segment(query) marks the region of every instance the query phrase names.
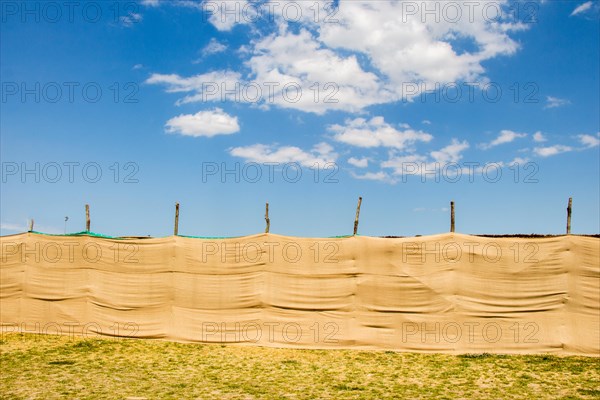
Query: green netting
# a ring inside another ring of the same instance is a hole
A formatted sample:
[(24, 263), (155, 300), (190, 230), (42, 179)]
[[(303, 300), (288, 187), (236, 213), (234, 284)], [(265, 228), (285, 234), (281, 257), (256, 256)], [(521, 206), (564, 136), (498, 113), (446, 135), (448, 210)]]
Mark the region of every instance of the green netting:
[[(222, 236), (216, 237), (218, 236), (203, 236), (183, 235), (176, 235), (176, 236), (188, 238), (209, 239), (231, 239), (243, 237), (245, 236), (242, 236), (226, 237)], [(325, 238), (346, 238), (354, 236), (352, 235), (338, 235), (336, 236), (330, 236)], [(355, 236), (359, 236), (358, 234)]]
[(174, 235), (176, 236), (188, 238), (205, 239), (230, 239), (242, 237), (244, 236), (229, 237), (219, 236), (221, 237), (213, 236), (202, 236), (182, 235)]
[(76, 232), (64, 234), (53, 234), (36, 231), (29, 231), (29, 233), (33, 233), (38, 234), (50, 236), (88, 236), (105, 238), (112, 239), (120, 239), (120, 237), (115, 237), (103, 234), (87, 231)]
[[(118, 237), (97, 233), (90, 231), (85, 231), (77, 232), (62, 234), (55, 234), (47, 233), (36, 231), (29, 231), (29, 233), (51, 236), (88, 236), (104, 238), (111, 239), (126, 239), (123, 237)], [(245, 236), (235, 236), (231, 237), (221, 236), (207, 236), (185, 235), (174, 235), (177, 236), (187, 238), (203, 239), (220, 240), (240, 238)], [(337, 235), (335, 236), (330, 236), (325, 238), (349, 238), (355, 235)], [(357, 234), (356, 236), (361, 236)]]

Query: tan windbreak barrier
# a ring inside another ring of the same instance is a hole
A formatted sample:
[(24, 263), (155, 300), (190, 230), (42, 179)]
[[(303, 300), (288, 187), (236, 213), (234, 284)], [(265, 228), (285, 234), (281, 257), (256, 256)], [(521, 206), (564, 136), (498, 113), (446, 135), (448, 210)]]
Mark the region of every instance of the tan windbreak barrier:
[(4, 332), (24, 331), (32, 333), (155, 338), (189, 342), (239, 343), (278, 347), (382, 349), (450, 353), (498, 352), (509, 353), (531, 353), (546, 352), (600, 356), (600, 239), (590, 237), (568, 236), (545, 238), (487, 238), (458, 234), (396, 239), (357, 237), (326, 239), (298, 238), (264, 234), (232, 239), (200, 239), (175, 236), (155, 239), (123, 240), (83, 236), (52, 236), (30, 233), (1, 237), (0, 318)]

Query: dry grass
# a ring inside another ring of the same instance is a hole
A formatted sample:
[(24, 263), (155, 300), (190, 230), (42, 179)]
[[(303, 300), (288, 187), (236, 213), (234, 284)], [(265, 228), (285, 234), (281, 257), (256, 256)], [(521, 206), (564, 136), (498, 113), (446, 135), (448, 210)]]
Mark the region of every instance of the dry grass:
[(1, 363), (0, 398), (13, 399), (124, 399), (128, 398), (167, 399), (281, 399), (285, 398), (304, 399), (324, 398), (337, 399), (432, 398), (444, 399), (465, 398), (538, 398), (567, 399), (600, 397), (600, 359), (583, 357), (480, 355), (453, 356), (449, 355), (343, 350), (300, 350), (214, 345), (186, 344), (158, 341), (122, 339), (104, 340), (34, 335), (6, 334), (0, 343)]

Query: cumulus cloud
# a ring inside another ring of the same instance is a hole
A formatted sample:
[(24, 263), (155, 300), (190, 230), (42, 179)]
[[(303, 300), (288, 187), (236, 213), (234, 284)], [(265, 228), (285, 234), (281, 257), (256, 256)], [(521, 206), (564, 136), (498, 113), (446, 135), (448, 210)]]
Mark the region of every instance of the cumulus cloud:
[(190, 4), (190, 6), (199, 8), (203, 12), (210, 13), (209, 20), (219, 31), (230, 31), (236, 24), (247, 24), (253, 21), (255, 21), (258, 16), (256, 12), (256, 8), (252, 7), (251, 1), (246, 0), (228, 0), (224, 1), (211, 1), (200, 4)]
[(234, 90), (240, 86), (241, 76), (239, 73), (231, 71), (214, 71), (200, 74), (185, 78), (177, 74), (162, 74), (154, 73), (144, 82), (147, 84), (165, 85), (167, 93), (191, 93), (175, 102), (178, 105), (195, 102), (208, 102), (212, 101), (221, 102), (229, 99), (242, 102), (246, 101), (246, 97), (241, 96), (241, 92)]
[(364, 168), (368, 167), (368, 159), (366, 158), (367, 157), (358, 159), (356, 158), (352, 157), (348, 159), (348, 163), (356, 167), (360, 168)]
[(558, 144), (550, 146), (535, 147), (533, 150), (533, 153), (539, 156), (544, 157), (548, 157), (567, 152), (575, 151), (579, 151), (587, 149), (594, 148), (600, 145), (600, 131), (597, 135), (581, 134), (576, 136), (579, 142), (582, 147), (576, 147), (565, 145)]
[[(239, 55), (245, 58), (241, 83), (255, 82), (261, 86), (270, 83), (277, 84), (271, 101), (259, 100), (262, 108), (273, 106), (320, 114), (333, 110), (356, 112), (373, 105), (412, 99), (424, 92), (435, 90), (444, 84), (461, 82), (482, 83), (487, 81), (483, 63), (495, 57), (514, 54), (520, 46), (510, 36), (517, 31), (527, 29), (529, 25), (517, 22), (508, 11), (498, 21), (485, 17), (486, 2), (475, 2), (469, 5), (458, 2), (451, 2), (461, 16), (454, 21), (432, 17), (426, 13), (433, 7), (440, 16), (447, 3), (442, 1), (428, 3), (387, 0), (352, 0), (305, 2), (293, 2), (294, 6), (287, 9), (287, 14), (297, 7), (301, 9), (299, 23), (292, 28), (285, 16), (286, 3), (270, 2), (250, 4), (247, 0), (199, 3), (180, 0), (176, 4), (202, 9), (210, 14), (209, 20), (218, 30), (231, 30), (235, 24), (251, 24), (255, 36)], [(509, 0), (493, 0), (494, 7), (510, 8)], [(257, 4), (261, 13), (274, 14), (255, 18), (250, 15)], [(285, 86), (301, 93), (286, 97)], [(191, 95), (186, 101), (203, 101), (201, 97)], [(417, 12), (407, 12), (407, 4), (417, 8)], [(245, 101), (238, 97), (228, 96), (226, 100)], [(265, 24), (265, 20), (274, 21), (275, 25)], [(333, 17), (339, 23), (330, 23)]]
[(382, 162), (381, 165), (382, 168), (387, 168), (392, 169), (394, 175), (401, 175), (407, 172), (409, 165), (411, 169), (415, 165), (426, 165), (427, 157), (423, 155), (412, 154), (408, 155), (398, 156), (390, 155), (389, 159)]
[(544, 107), (545, 109), (549, 109), (561, 107), (570, 104), (569, 100), (559, 98), (551, 96), (547, 96), (546, 99), (546, 104)]
[(154, 7), (156, 7), (160, 5), (160, 0), (141, 0), (141, 2), (140, 3), (145, 6)]
[[(320, 114), (328, 110), (357, 111), (369, 105), (387, 102), (390, 97), (381, 90), (381, 83), (375, 73), (364, 71), (355, 55), (343, 56), (319, 43), (308, 30), (303, 29), (297, 34), (287, 31), (265, 37), (253, 42), (253, 56), (245, 63), (252, 71), (252, 80), (262, 83), (270, 82), (274, 85), (273, 103), (283, 108), (292, 108)], [(285, 91), (295, 87), (294, 93), (286, 95)], [(295, 96), (298, 90), (302, 96)]]
[(441, 163), (445, 163), (458, 162), (462, 157), (461, 153), (465, 150), (469, 148), (469, 144), (466, 140), (460, 141), (456, 139), (452, 139), (451, 144), (437, 151), (430, 152), (431, 157), (437, 162)]
[[(387, 1), (340, 1), (336, 17), (341, 20), (341, 24), (322, 24), (319, 37), (322, 42), (333, 48), (341, 48), (365, 54), (373, 64), (388, 80), (390, 89), (401, 97), (406, 96), (404, 82), (417, 82), (429, 90), (437, 83), (445, 83), (468, 79), (473, 81), (484, 72), (481, 62), (499, 55), (513, 54), (519, 47), (507, 34), (511, 31), (524, 29), (523, 26), (506, 21), (502, 24), (491, 23), (476, 12), (471, 12), (474, 18), (463, 18), (470, 14), (465, 4), (457, 4), (463, 17), (452, 23), (443, 17), (436, 23), (432, 17), (427, 17), (425, 7), (416, 3), (417, 12), (409, 13), (407, 7), (409, 2)], [(459, 38), (472, 43), (477, 50), (471, 52), (463, 51), (452, 43), (452, 38)], [(445, 2), (432, 2), (427, 8), (436, 9), (439, 15)], [(506, 1), (495, 2), (501, 7), (508, 5)]]
[(450, 144), (436, 151), (432, 151), (428, 154), (417, 154), (417, 153), (398, 155), (390, 154), (389, 158), (381, 163), (381, 167), (392, 169), (394, 175), (401, 175), (414, 173), (415, 169), (422, 171), (434, 171), (439, 169), (441, 165), (446, 165), (450, 163), (457, 163), (463, 158), (462, 153), (470, 147), (468, 141), (461, 141), (455, 138), (451, 140)]
[(542, 157), (546, 157), (553, 156), (558, 154), (572, 151), (573, 149), (572, 147), (563, 145), (552, 145), (554, 146), (541, 147), (537, 147), (533, 149), (534, 153)]
[(122, 16), (119, 18), (119, 22), (120, 20), (122, 26), (126, 27), (130, 27), (137, 23), (141, 22), (143, 18), (141, 14), (133, 12), (132, 12), (127, 15)]
[(219, 42), (214, 38), (211, 38), (211, 39), (207, 45), (202, 49), (202, 54), (205, 56), (222, 52), (226, 50), (227, 46)]
[(598, 133), (595, 138), (594, 136), (585, 134), (577, 136), (581, 144), (585, 146), (586, 148), (590, 148), (595, 147), (600, 145), (600, 133)]
[(264, 163), (290, 163), (294, 162), (306, 167), (314, 167), (316, 164), (322, 167), (326, 164), (335, 162), (338, 156), (334, 151), (333, 147), (325, 142), (321, 142), (316, 145), (309, 151), (305, 151), (298, 147), (294, 146), (280, 146), (260, 144), (238, 147), (234, 147), (228, 151), (232, 156), (239, 157), (251, 162)]
[(488, 143), (482, 144), (479, 146), (484, 149), (488, 149), (497, 146), (501, 144), (509, 143), (513, 141), (518, 138), (526, 137), (528, 135), (524, 133), (519, 133), (509, 130), (502, 130), (497, 138)]
[(217, 108), (213, 110), (201, 111), (195, 114), (182, 114), (167, 121), (165, 128), (166, 132), (174, 134), (180, 134), (185, 136), (200, 137), (211, 137), (219, 135), (226, 135), (235, 133), (240, 130), (237, 117), (230, 116), (221, 109)]
[(351, 120), (346, 120), (344, 125), (335, 124), (328, 127), (328, 130), (334, 134), (334, 140), (354, 146), (366, 148), (381, 147), (385, 147), (397, 149), (404, 149), (418, 141), (423, 142), (427, 142), (431, 141), (433, 137), (431, 134), (418, 130), (407, 128), (400, 131), (384, 121), (384, 117), (378, 116), (367, 120), (363, 118), (358, 118)]
[(521, 165), (525, 164), (530, 161), (529, 160), (528, 158), (516, 157), (511, 161), (507, 163), (507, 165), (512, 166), (516, 165), (514, 164)]
[(353, 172), (350, 173), (352, 177), (356, 179), (363, 180), (370, 180), (384, 182), (394, 183), (395, 181), (388, 176), (389, 175), (382, 171), (378, 171), (380, 172), (369, 172), (362, 174), (357, 174)]
[(538, 131), (533, 134), (533, 140), (536, 142), (545, 142), (546, 140), (545, 136), (539, 131)]

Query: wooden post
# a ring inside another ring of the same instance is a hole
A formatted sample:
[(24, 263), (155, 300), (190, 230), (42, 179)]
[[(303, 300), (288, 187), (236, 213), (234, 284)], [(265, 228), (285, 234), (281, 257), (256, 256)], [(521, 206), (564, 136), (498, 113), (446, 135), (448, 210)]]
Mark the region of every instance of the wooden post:
[(89, 205), (87, 204), (85, 205), (86, 213), (86, 232), (89, 232), (90, 230), (90, 214)]
[(269, 204), (267, 201), (266, 205), (266, 209), (265, 216), (266, 226), (265, 233), (269, 233), (270, 229), (269, 209)]
[(571, 225), (572, 205), (572, 197), (570, 197), (568, 201), (567, 214), (567, 224), (566, 231), (567, 235), (571, 233)]
[(450, 206), (451, 204), (451, 221), (450, 230), (451, 232), (455, 232), (455, 206), (454, 201), (451, 201)]
[(355, 235), (357, 234), (359, 219), (360, 209), (362, 201), (362, 197), (359, 197), (357, 206), (354, 224), (354, 228), (353, 233)]
[(30, 221), (29, 228), (29, 232), (32, 232), (33, 231), (34, 223), (34, 219), (31, 219)]
[(175, 207), (175, 214), (174, 231), (174, 235), (176, 236), (178, 235), (178, 231), (179, 213), (179, 204), (180, 203), (176, 202)]

